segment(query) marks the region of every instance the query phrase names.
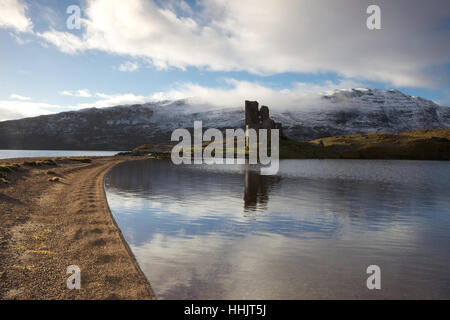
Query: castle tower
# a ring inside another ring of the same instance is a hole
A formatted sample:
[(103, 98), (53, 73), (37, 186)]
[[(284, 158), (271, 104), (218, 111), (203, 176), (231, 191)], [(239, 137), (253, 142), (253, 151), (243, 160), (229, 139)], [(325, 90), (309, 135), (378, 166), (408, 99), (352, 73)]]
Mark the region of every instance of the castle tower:
[(266, 106), (262, 106), (259, 110), (259, 105), (257, 101), (251, 101), (245, 100), (245, 126), (246, 136), (245, 145), (248, 150), (249, 146), (249, 140), (248, 129), (254, 129), (257, 131), (260, 129), (267, 129), (268, 136), (270, 133), (270, 129), (280, 129), (280, 137), (284, 137), (281, 123), (277, 123), (270, 118), (269, 108)]
[(259, 105), (257, 101), (250, 101), (246, 100), (245, 103), (245, 125), (246, 137), (245, 144), (247, 149), (249, 146), (248, 129), (252, 128), (256, 130), (259, 129), (260, 120), (259, 111)]

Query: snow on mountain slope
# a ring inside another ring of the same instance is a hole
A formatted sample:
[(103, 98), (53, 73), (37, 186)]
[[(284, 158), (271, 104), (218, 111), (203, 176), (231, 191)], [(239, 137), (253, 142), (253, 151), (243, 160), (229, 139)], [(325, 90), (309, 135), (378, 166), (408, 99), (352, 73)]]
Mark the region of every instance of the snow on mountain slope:
[[(269, 106), (272, 118), (276, 121), (282, 123), (287, 136), (297, 139), (310, 139), (333, 135), (380, 132), (389, 133), (420, 129), (450, 128), (450, 108), (437, 105), (433, 102), (422, 98), (409, 96), (397, 90), (359, 89), (340, 89), (311, 97), (300, 103), (297, 108), (285, 109), (274, 106)], [(192, 127), (195, 120), (202, 120), (204, 127), (228, 128), (243, 127), (245, 119), (243, 106), (234, 108), (224, 108), (201, 105), (193, 105), (186, 101), (179, 101), (152, 108), (154, 115), (150, 121), (160, 128), (171, 130), (178, 128)], [(265, 101), (260, 101), (262, 105)]]
[(431, 101), (417, 97), (413, 97), (396, 90), (360, 89), (346, 89), (328, 92), (315, 101), (309, 107), (299, 108), (297, 110), (274, 113), (273, 118), (277, 121), (282, 122), (287, 135), (299, 139), (309, 139), (327, 136), (357, 133), (393, 133), (419, 129), (450, 128), (450, 108), (438, 105)]
[[(128, 106), (120, 106), (98, 109), (94, 108), (11, 121), (0, 122), (0, 148), (35, 149), (90, 149), (123, 150), (130, 149), (145, 143), (168, 143), (173, 130), (179, 128), (192, 128), (195, 121), (203, 121), (203, 128), (243, 128), (245, 119), (243, 100), (241, 106), (223, 108), (219, 103), (215, 105), (196, 103), (186, 100), (169, 101)], [(416, 97), (409, 96), (397, 90), (359, 89), (347, 89), (328, 92), (298, 102), (298, 106), (287, 109), (273, 105), (269, 105), (271, 116), (274, 120), (283, 124), (285, 134), (290, 138), (306, 140), (328, 136), (375, 132), (392, 133), (419, 129), (450, 128), (450, 108), (438, 105), (431, 101)]]

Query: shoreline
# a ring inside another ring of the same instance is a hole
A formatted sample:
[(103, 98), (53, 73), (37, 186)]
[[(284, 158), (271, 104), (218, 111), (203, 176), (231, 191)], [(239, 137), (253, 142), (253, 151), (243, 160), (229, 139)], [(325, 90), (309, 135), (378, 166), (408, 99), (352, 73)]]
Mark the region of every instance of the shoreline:
[[(89, 157), (90, 162), (73, 161), (67, 158), (29, 158), (0, 160), (0, 163), (16, 163), (27, 161), (51, 159), (56, 161), (56, 165), (44, 165), (29, 167), (21, 165), (17, 172), (8, 175), (9, 184), (0, 184), (0, 299), (156, 299), (150, 284), (138, 264), (136, 259), (117, 224), (109, 207), (104, 186), (104, 177), (111, 168), (122, 162), (143, 159), (139, 157)], [(65, 272), (69, 265), (78, 265), (81, 271), (81, 290), (68, 290), (65, 283), (70, 275)]]

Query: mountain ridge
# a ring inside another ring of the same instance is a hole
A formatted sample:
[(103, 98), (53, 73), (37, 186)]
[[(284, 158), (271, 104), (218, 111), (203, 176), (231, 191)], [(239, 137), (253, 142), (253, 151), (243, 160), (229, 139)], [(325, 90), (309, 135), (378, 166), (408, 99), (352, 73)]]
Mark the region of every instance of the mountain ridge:
[[(238, 107), (222, 107), (205, 103), (194, 103), (187, 99), (182, 100), (154, 102), (142, 104), (116, 106), (105, 108), (91, 108), (35, 117), (0, 122), (0, 149), (24, 149), (109, 150), (130, 150), (137, 146), (148, 143), (157, 144), (165, 144), (169, 142), (172, 131), (178, 128), (192, 129), (194, 121), (203, 121), (203, 128), (243, 128), (245, 116), (243, 104)], [(311, 140), (325, 137), (361, 133), (395, 133), (423, 129), (441, 129), (450, 128), (450, 107), (441, 106), (429, 100), (407, 95), (397, 90), (388, 90), (357, 88), (328, 91), (315, 97), (299, 101), (296, 108), (287, 108), (269, 104), (272, 118), (277, 122), (281, 122), (286, 137), (296, 140)]]

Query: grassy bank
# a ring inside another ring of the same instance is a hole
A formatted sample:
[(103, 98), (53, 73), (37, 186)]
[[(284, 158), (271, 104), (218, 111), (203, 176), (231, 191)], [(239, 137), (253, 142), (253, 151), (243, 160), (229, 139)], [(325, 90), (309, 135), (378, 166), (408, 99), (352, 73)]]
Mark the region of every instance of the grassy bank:
[[(74, 157), (56, 157), (58, 158), (35, 159), (24, 159), (20, 160), (14, 159), (10, 159), (0, 160), (0, 185), (7, 185), (11, 183), (11, 179), (18, 173), (22, 173), (30, 169), (35, 168), (43, 169), (47, 168), (56, 167), (61, 164), (76, 163), (91, 163), (92, 159), (88, 158)], [(53, 171), (47, 171), (49, 175)]]
[[(308, 141), (299, 141), (288, 139), (280, 139), (280, 159), (393, 159), (426, 160), (450, 160), (450, 129), (439, 129), (429, 130), (425, 129), (394, 134), (383, 134), (379, 133), (363, 134), (357, 134), (342, 136), (329, 137)], [(145, 156), (149, 155), (158, 158), (170, 158), (170, 153), (173, 145), (155, 145), (147, 144), (136, 148), (127, 155)], [(209, 144), (211, 142), (204, 142), (203, 148)]]
[(400, 133), (398, 134), (382, 134), (378, 133), (368, 134), (360, 134), (322, 138), (306, 142), (298, 141), (287, 141), (282, 144), (280, 148), (280, 157), (291, 159), (303, 159), (307, 158), (332, 159), (399, 159), (422, 160), (450, 160), (450, 129), (438, 129), (436, 130), (420, 130)]

